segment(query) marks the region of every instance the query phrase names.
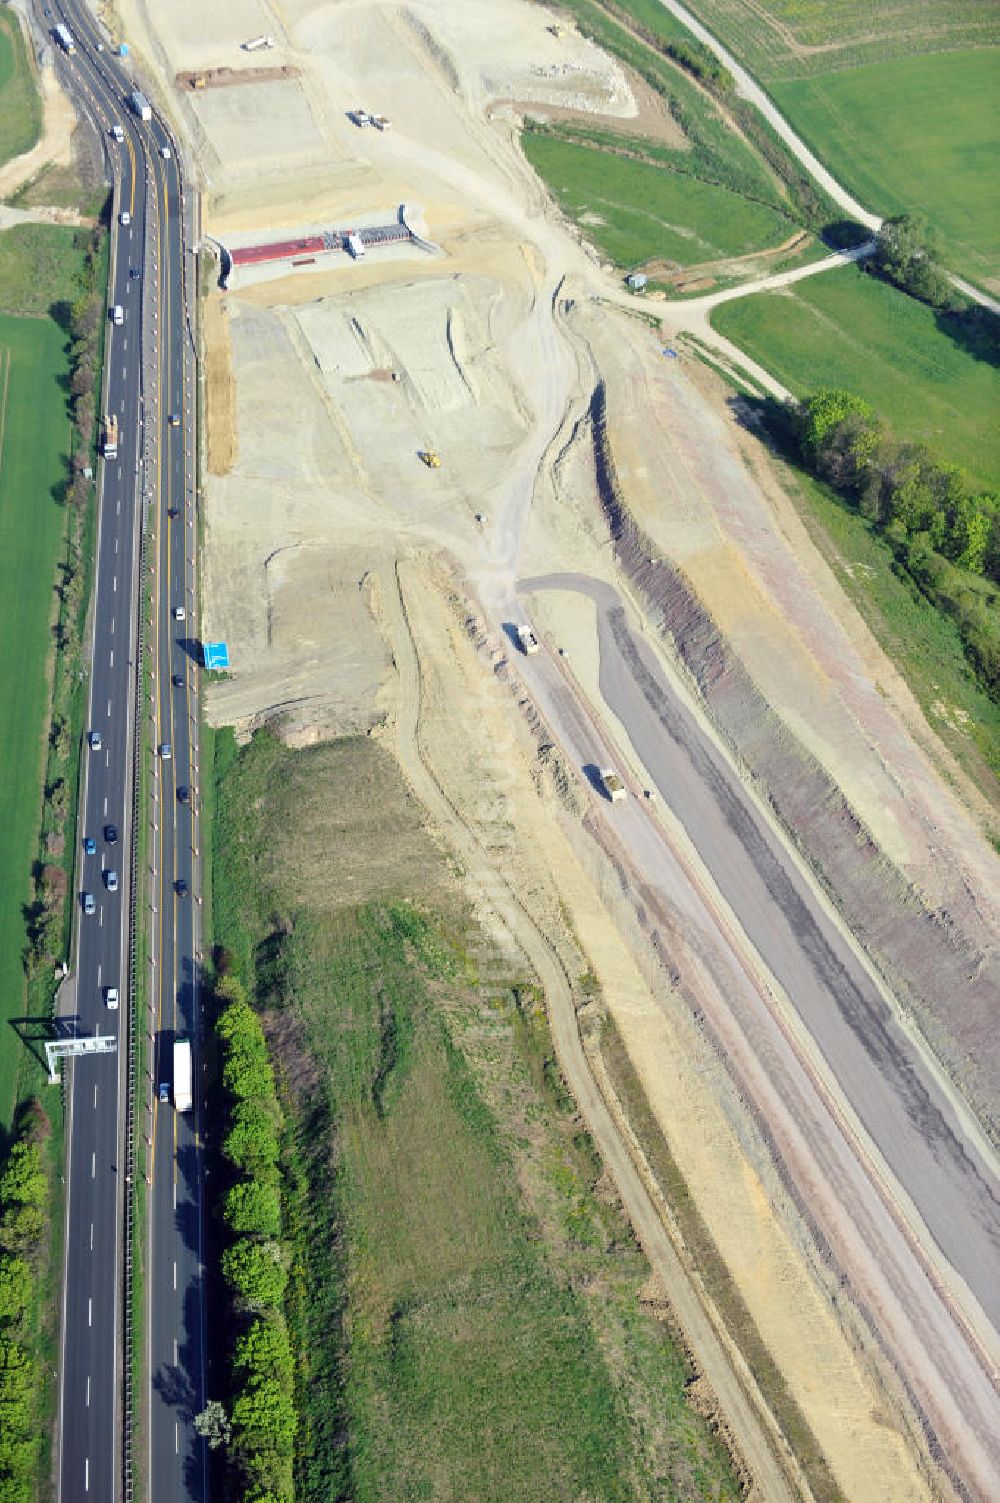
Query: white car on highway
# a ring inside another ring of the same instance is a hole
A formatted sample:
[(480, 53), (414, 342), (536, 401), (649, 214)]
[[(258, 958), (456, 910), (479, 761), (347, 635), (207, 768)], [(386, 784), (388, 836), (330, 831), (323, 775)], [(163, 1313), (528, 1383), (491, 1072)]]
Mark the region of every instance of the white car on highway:
[(113, 1010), (118, 1010), (119, 1004), (119, 992), (117, 987), (113, 986), (108, 986), (105, 990), (105, 1002), (108, 1009)]
[(131, 213), (127, 210), (122, 210), (119, 217), (120, 226), (126, 227), (131, 224)]
[(186, 611), (184, 605), (178, 605), (173, 608), (173, 616), (176, 621), (184, 621), (186, 618)]

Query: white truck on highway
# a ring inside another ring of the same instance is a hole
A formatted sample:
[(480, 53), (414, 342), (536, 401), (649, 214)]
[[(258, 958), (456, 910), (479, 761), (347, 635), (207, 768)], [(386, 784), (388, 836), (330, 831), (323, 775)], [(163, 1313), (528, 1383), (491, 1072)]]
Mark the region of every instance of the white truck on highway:
[(180, 1112), (189, 1111), (193, 1106), (192, 1081), (192, 1056), (190, 1039), (180, 1037), (175, 1040), (173, 1047), (173, 1097), (175, 1109)]
[(63, 51), (68, 55), (74, 55), (76, 51), (75, 41), (68, 28), (63, 24), (57, 24), (53, 29), (53, 34)]
[(599, 768), (599, 774), (600, 782), (608, 799), (613, 803), (625, 800), (627, 796), (627, 791), (619, 774), (613, 768)]
[(125, 320), (124, 310), (122, 305), (115, 304), (110, 310), (110, 316), (114, 325), (119, 326), (123, 325)]
[(148, 121), (152, 119), (151, 105), (145, 96), (140, 91), (136, 90), (129, 95), (129, 105), (133, 112), (140, 120)]

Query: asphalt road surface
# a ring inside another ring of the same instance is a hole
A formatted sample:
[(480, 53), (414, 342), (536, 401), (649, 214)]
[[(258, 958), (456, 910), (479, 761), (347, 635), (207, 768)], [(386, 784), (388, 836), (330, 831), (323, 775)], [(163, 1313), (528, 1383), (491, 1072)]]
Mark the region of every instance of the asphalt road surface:
[[(565, 589), (588, 595), (597, 605), (601, 697), (622, 725), (660, 797), (681, 823), (707, 874), (707, 905), (695, 906), (690, 879), (667, 846), (641, 790), (607, 817), (626, 847), (649, 911), (683, 913), (691, 942), (715, 971), (734, 1027), (734, 1049), (756, 1056), (746, 1075), (781, 1146), (795, 1140), (803, 1175), (813, 1176), (806, 1198), (842, 1266), (857, 1269), (857, 1288), (907, 1376), (940, 1411), (939, 1429), (955, 1447), (951, 1460), (982, 1492), (984, 1480), (1000, 1475), (1000, 1404), (988, 1362), (982, 1364), (949, 1312), (958, 1305), (989, 1351), (996, 1354), (1000, 1315), (1000, 1187), (993, 1158), (884, 997), (871, 974), (721, 752), (673, 689), (610, 586), (575, 574), (521, 581), (520, 590)], [(860, 1124), (859, 1137), (884, 1164), (884, 1183), (932, 1252), (929, 1265), (914, 1258), (864, 1174), (851, 1169), (852, 1146), (816, 1093), (787, 1038), (734, 965), (723, 969), (707, 938), (715, 892), (788, 1001), (799, 1036), (810, 1041), (804, 1056), (828, 1074)], [(619, 761), (583, 716), (555, 660), (540, 655), (519, 665), (550, 725), (582, 766)], [(943, 1274), (952, 1299), (944, 1300), (926, 1267)]]
[[(66, 1260), (59, 1405), (58, 1480), (60, 1503), (121, 1498), (124, 1472), (122, 1417), (126, 1057), (131, 1026), (150, 1032), (150, 1075), (136, 1084), (136, 1125), (150, 1142), (150, 1205), (146, 1269), (149, 1391), (135, 1416), (148, 1450), (150, 1500), (202, 1500), (207, 1494), (205, 1447), (193, 1432), (193, 1418), (206, 1399), (199, 1108), (182, 1115), (157, 1099), (160, 1079), (172, 1088), (170, 1064), (175, 1035), (192, 1036), (198, 1060), (196, 975), (198, 866), (196, 854), (196, 656), (193, 634), (192, 355), (188, 333), (180, 172), (173, 144), (158, 119), (142, 123), (124, 103), (134, 83), (88, 12), (67, 0), (46, 21), (65, 21), (77, 42), (74, 56), (59, 59), (60, 74), (77, 107), (103, 137), (116, 190), (111, 303), (124, 308), (124, 324), (108, 326), (106, 410), (119, 418), (118, 456), (101, 461), (89, 729), (100, 732), (101, 748), (88, 751), (79, 835), (97, 839), (97, 855), (82, 856), (74, 1018), (62, 1020), (63, 1032), (114, 1034), (121, 1041), (117, 1055), (78, 1058), (66, 1071), (68, 1088)], [(135, 838), (131, 805), (133, 732), (140, 707), (154, 745), (171, 744), (171, 758), (152, 757), (154, 801), (146, 848), (153, 874), (153, 913), (149, 914), (147, 871), (136, 875), (139, 924), (149, 924), (153, 1003), (150, 1013), (135, 1017), (127, 965)], [(146, 628), (146, 666), (154, 669), (155, 701), (141, 703), (136, 671), (139, 610), (139, 545), (144, 526), (156, 560), (152, 629)], [(105, 987), (119, 987), (120, 1008), (107, 1008)], [(83, 892), (94, 894), (96, 912), (83, 915)], [(107, 890), (107, 868), (118, 870), (118, 891)], [(113, 846), (103, 836), (108, 823), (118, 830)], [(184, 879), (189, 896), (177, 897), (174, 884)], [(179, 787), (191, 788), (190, 803), (178, 800)], [(110, 134), (119, 124), (126, 138), (119, 145)]]

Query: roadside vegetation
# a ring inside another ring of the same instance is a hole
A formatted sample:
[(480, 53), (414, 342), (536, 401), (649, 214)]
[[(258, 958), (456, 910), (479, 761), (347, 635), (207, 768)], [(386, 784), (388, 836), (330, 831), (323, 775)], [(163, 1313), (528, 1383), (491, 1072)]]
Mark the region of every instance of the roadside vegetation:
[[(82, 468), (92, 462), (96, 389), (106, 273), (106, 237), (96, 232), (31, 225), (28, 238), (19, 227), (0, 234), (0, 439), (0, 636), (9, 646), (0, 666), (0, 702), (6, 734), (0, 739), (0, 943), (0, 1021), (5, 1024), (26, 1014), (26, 963), (31, 984), (30, 1012), (43, 1015), (50, 1009), (55, 965), (65, 955), (67, 902), (76, 856), (68, 834), (74, 813), (82, 715), (81, 640), (88, 590), (88, 563), (93, 522), (93, 489)], [(22, 1048), (0, 1050), (0, 1122), (10, 1123), (27, 1054)], [(39, 265), (39, 292), (26, 295), (32, 316), (15, 316), (25, 291), (25, 270)]]
[(49, 1161), (46, 1146), (52, 1130), (39, 1101), (31, 1098), (20, 1109), (11, 1134), (0, 1151), (0, 1497), (7, 1503), (35, 1503), (47, 1448), (44, 1401), (51, 1335), (43, 1312), (47, 1308), (41, 1296), (47, 1283), (50, 1248), (49, 1219), (52, 1211)]
[[(281, 1317), (291, 1336), (294, 1420), (276, 1400), (277, 1426), (297, 1425), (293, 1485), (298, 1500), (462, 1500), (572, 1499), (737, 1498), (740, 1491), (724, 1449), (688, 1401), (689, 1366), (667, 1328), (644, 1301), (647, 1267), (558, 1074), (538, 993), (517, 975), (498, 1005), (483, 1003), (471, 954), (482, 941), (389, 756), (366, 738), (291, 752), (265, 731), (240, 750), (225, 729), (215, 735), (216, 813), (212, 835), (215, 959), (223, 1005), (220, 1068), (227, 1118), (221, 1149), (232, 1167), (219, 1181), (217, 1213), (227, 1246), (220, 1263), (239, 1303), (259, 1275), (259, 1312), (240, 1307), (237, 1341), (263, 1320), (273, 1383), (286, 1384)], [(236, 1453), (237, 1407), (252, 1365), (241, 1357), (232, 1363), (233, 1393), (214, 1395), (210, 1417), (233, 1497), (250, 1498)], [(259, 1038), (266, 1037), (281, 1106), (248, 1111), (234, 1083), (252, 1080), (255, 1101), (270, 1101), (270, 1076)], [(259, 1146), (258, 1172), (244, 1160), (251, 1143)], [(289, 1497), (287, 1473), (274, 1497)]]
[(926, 444), (943, 461), (960, 463), (982, 486), (1000, 485), (1000, 374), (988, 346), (989, 320), (940, 313), (880, 280), (853, 267), (844, 267), (774, 292), (760, 293), (719, 305), (711, 315), (712, 325), (775, 375), (798, 398), (822, 386), (845, 387), (866, 398), (902, 439)]
[(28, 51), (18, 16), (12, 9), (4, 8), (0, 13), (0, 165), (30, 150), (39, 140), (42, 124), (42, 105), (32, 74)]

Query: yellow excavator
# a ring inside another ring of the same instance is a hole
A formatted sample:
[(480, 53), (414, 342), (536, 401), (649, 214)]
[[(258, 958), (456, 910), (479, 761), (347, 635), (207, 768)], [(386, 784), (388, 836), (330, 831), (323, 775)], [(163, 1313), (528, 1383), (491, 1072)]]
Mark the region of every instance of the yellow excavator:
[(424, 464), (429, 468), (436, 469), (441, 467), (441, 460), (439, 454), (435, 451), (420, 451), (419, 457)]

